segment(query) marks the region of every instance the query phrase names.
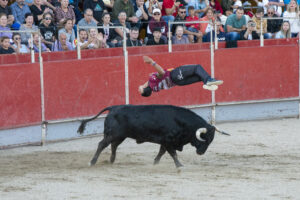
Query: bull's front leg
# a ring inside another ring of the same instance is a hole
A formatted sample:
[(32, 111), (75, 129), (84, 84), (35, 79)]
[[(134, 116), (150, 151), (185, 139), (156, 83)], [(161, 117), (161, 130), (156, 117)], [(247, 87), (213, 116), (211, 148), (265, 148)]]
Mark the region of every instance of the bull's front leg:
[(155, 158), (154, 160), (154, 164), (158, 164), (160, 161), (161, 157), (165, 154), (166, 150), (166, 148), (165, 147), (161, 145), (160, 148), (159, 152)]
[(173, 159), (175, 164), (177, 168), (180, 167), (184, 166), (179, 162), (176, 151), (175, 149), (168, 147), (166, 147), (166, 149)]

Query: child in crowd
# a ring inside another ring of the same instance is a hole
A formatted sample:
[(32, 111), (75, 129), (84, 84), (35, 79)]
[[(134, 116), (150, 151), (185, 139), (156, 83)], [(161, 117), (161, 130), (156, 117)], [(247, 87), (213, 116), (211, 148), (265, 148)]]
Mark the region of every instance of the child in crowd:
[(1, 43), (0, 54), (11, 54), (15, 53), (14, 49), (10, 46), (10, 38), (6, 36), (4, 36), (0, 39)]

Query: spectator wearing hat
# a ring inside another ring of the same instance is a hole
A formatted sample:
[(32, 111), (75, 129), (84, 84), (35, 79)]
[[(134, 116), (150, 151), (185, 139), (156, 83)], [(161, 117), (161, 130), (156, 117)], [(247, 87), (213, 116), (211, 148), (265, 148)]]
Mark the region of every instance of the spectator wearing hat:
[(161, 38), (162, 34), (161, 33), (161, 28), (157, 27), (155, 29), (154, 27), (153, 33), (153, 37), (147, 41), (146, 45), (148, 46), (151, 45), (162, 45), (166, 44), (166, 41)]
[(267, 32), (267, 21), (266, 19), (262, 19), (264, 15), (264, 9), (261, 7), (259, 7), (256, 12), (254, 17), (252, 19), (256, 25), (256, 31), (258, 35), (262, 34), (264, 37), (264, 39), (268, 39), (272, 38), (272, 34)]
[(148, 27), (147, 31), (149, 38), (152, 38), (153, 36), (152, 34), (155, 27), (156, 29), (157, 27), (161, 29), (162, 36), (162, 40), (163, 38), (167, 43), (167, 38), (168, 28), (167, 23), (162, 19), (161, 15), (161, 11), (158, 9), (154, 9), (153, 12), (153, 17), (150, 19), (149, 24), (149, 29)]

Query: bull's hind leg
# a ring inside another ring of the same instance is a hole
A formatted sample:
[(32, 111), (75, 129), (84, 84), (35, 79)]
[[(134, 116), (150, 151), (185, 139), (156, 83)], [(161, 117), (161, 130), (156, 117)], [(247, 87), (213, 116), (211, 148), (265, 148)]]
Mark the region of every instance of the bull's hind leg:
[(98, 158), (100, 154), (103, 150), (104, 149), (110, 144), (112, 140), (109, 138), (111, 137), (107, 138), (109, 137), (104, 137), (104, 139), (99, 142), (97, 151), (96, 152), (93, 158), (90, 162), (90, 165), (94, 165), (97, 161)]
[(171, 156), (172, 157), (177, 168), (180, 167), (184, 166), (179, 162), (177, 155), (176, 150), (175, 150), (172, 148), (168, 148), (170, 147), (166, 148), (168, 152)]
[(159, 152), (155, 158), (154, 160), (154, 164), (158, 164), (160, 161), (161, 157), (165, 154), (166, 150), (166, 148), (165, 147), (161, 145), (160, 148)]
[(119, 140), (118, 140), (111, 143), (111, 151), (112, 153), (110, 158), (110, 162), (113, 163), (114, 163), (115, 160), (117, 147), (126, 139), (124, 138)]

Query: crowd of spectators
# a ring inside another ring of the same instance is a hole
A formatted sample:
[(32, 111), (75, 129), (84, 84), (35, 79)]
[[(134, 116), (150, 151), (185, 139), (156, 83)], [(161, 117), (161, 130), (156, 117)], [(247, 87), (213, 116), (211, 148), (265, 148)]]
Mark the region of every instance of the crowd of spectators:
[[(247, 1), (234, 0), (121, 0), (14, 0), (0, 0), (0, 50), (0, 54), (17, 53), (27, 53), (31, 51), (39, 52), (39, 37), (41, 37), (41, 51), (64, 51), (75, 50), (78, 43), (81, 49), (113, 48), (122, 46), (125, 37), (127, 46), (158, 45), (167, 44), (169, 37), (173, 44), (183, 44), (209, 42), (212, 34), (213, 40), (216, 34), (218, 41), (256, 40), (262, 36), (266, 39), (275, 38), (286, 38), (297, 37), (300, 31), (299, 6), (297, 0), (254, 0), (255, 6)], [(172, 25), (169, 34), (169, 23), (174, 21), (178, 23)], [(20, 32), (6, 32), (11, 30)], [(79, 33), (77, 37), (77, 28)]]

